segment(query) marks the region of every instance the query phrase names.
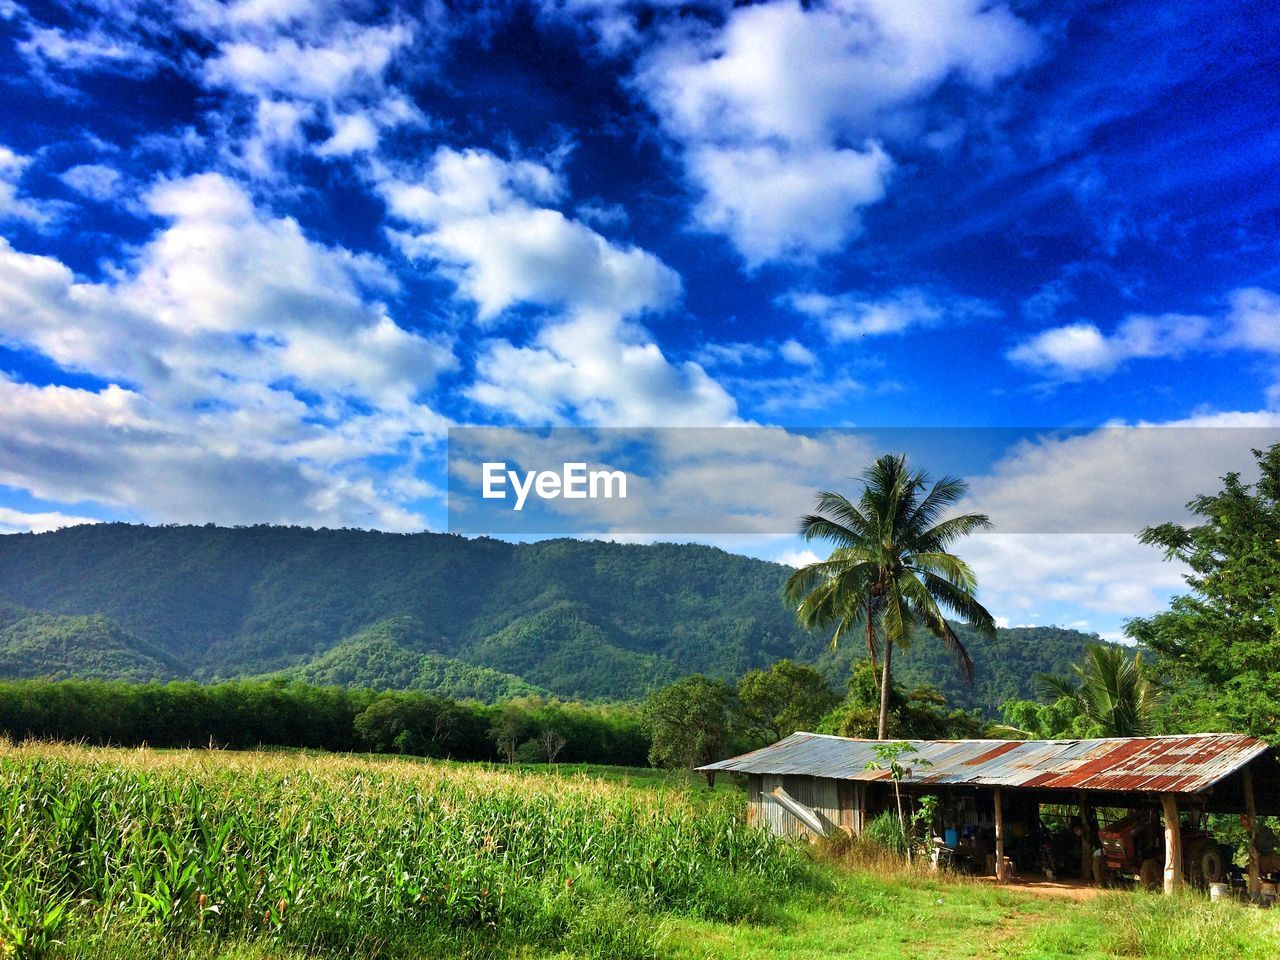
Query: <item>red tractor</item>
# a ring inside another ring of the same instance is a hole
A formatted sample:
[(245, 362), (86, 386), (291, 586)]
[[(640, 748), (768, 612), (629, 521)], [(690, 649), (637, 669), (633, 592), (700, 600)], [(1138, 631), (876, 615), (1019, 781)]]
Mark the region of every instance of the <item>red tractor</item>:
[[(1138, 811), (1098, 831), (1101, 850), (1098, 880), (1106, 881), (1117, 875), (1132, 876), (1145, 889), (1159, 889), (1163, 883), (1165, 856), (1164, 824), (1156, 810)], [(1225, 880), (1231, 861), (1230, 852), (1219, 844), (1196, 819), (1197, 823), (1180, 825), (1183, 848), (1183, 866), (1186, 882), (1201, 887)]]

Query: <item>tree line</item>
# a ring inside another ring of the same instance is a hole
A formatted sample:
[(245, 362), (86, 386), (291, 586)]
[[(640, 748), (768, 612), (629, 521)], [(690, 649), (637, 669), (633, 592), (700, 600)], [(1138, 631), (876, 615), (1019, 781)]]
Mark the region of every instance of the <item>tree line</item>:
[(115, 681), (0, 681), (0, 730), (13, 739), (37, 738), (120, 746), (250, 748), (262, 746), (387, 753), (481, 761), (553, 761), (645, 765), (650, 741), (637, 708), (623, 705), (594, 705), (531, 697), (494, 705), (413, 692), (380, 692), (280, 681), (236, 681), (207, 685), (187, 681), (138, 684)]

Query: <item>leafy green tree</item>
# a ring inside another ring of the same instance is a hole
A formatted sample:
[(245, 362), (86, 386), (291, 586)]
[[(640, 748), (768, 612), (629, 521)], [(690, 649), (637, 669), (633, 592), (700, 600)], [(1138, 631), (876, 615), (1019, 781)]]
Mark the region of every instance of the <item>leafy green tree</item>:
[(814, 730), (839, 699), (820, 672), (814, 667), (783, 659), (764, 670), (751, 671), (742, 676), (737, 685), (739, 731), (745, 741), (758, 743), (777, 741), (799, 730)]
[(960, 479), (947, 476), (930, 485), (926, 474), (909, 470), (905, 455), (885, 455), (876, 460), (863, 474), (864, 489), (856, 504), (837, 492), (822, 492), (818, 499), (818, 513), (803, 518), (800, 531), (807, 540), (823, 539), (836, 545), (828, 558), (799, 569), (786, 581), (785, 594), (802, 626), (809, 628), (836, 626), (831, 645), (837, 646), (844, 633), (861, 623), (871, 661), (882, 651), (882, 672), (878, 738), (887, 737), (893, 649), (909, 643), (909, 630), (918, 625), (940, 640), (952, 654), (963, 677), (971, 680), (974, 666), (965, 647), (943, 614), (945, 608), (992, 637), (996, 629), (992, 615), (976, 600), (976, 578), (968, 564), (948, 550), (960, 538), (991, 525), (986, 515), (971, 513), (945, 518), (946, 513), (962, 498), (968, 486)]
[(373, 752), (392, 752), (422, 756), (445, 757), (452, 752), (453, 741), (461, 720), (458, 704), (444, 698), (416, 693), (393, 693), (381, 695), (354, 720), (354, 729), (361, 742)]
[(1056, 739), (1081, 739), (1093, 735), (1087, 720), (1082, 715), (1076, 701), (1073, 697), (1055, 699), (1051, 704), (1025, 699), (1010, 699), (1003, 704), (1001, 710), (1003, 722), (991, 725), (986, 732), (992, 737), (1033, 740)]
[[(983, 731), (983, 723), (976, 712), (947, 708), (945, 697), (929, 687), (918, 687), (908, 690), (891, 678), (887, 730), (891, 738), (937, 739), (962, 739), (980, 737)], [(875, 667), (866, 659), (856, 662), (852, 673), (847, 698), (823, 718), (817, 728), (818, 732), (862, 739), (877, 738), (881, 696)]]
[(652, 765), (672, 768), (691, 768), (720, 759), (727, 744), (734, 698), (733, 690), (726, 682), (693, 674), (653, 693), (645, 702), (644, 714), (651, 738), (649, 758)]
[(1280, 569), (1280, 447), (1280, 443), (1264, 451), (1254, 450), (1261, 476), (1252, 486), (1232, 472), (1223, 478), (1223, 487), (1217, 494), (1197, 496), (1187, 507), (1204, 521), (1191, 527), (1168, 522), (1142, 531), (1141, 542), (1162, 548), (1168, 559), (1185, 563), (1191, 571), (1185, 578), (1191, 593), (1173, 598), (1168, 611), (1127, 622), (1126, 633), (1158, 654), (1158, 665), (1178, 692), (1179, 726), (1183, 729), (1225, 726), (1280, 741)]
[(529, 713), (522, 705), (515, 703), (508, 703), (498, 711), (490, 728), (490, 735), (501, 753), (508, 763), (514, 763), (516, 759), (517, 749), (529, 728)]
[(1051, 702), (1065, 701), (1073, 706), (1088, 726), (1090, 736), (1117, 737), (1134, 737), (1148, 735), (1154, 732), (1156, 710), (1161, 700), (1161, 692), (1148, 678), (1140, 650), (1130, 654), (1122, 648), (1110, 645), (1096, 644), (1089, 647), (1081, 663), (1071, 667), (1071, 676), (1063, 677), (1046, 674), (1041, 676), (1040, 683), (1044, 700)]

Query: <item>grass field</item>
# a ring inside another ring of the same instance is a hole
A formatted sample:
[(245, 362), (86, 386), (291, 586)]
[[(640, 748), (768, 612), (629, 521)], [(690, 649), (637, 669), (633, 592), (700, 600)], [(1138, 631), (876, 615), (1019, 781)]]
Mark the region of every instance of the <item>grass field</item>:
[(507, 770), (404, 760), (294, 754), (130, 751), (0, 743), (0, 955), (63, 957), (218, 958), (299, 960), (304, 957), (685, 958), (1057, 958), (1265, 958), (1280, 956), (1280, 911), (1263, 912), (1189, 897), (1175, 900), (1119, 892), (1085, 903), (1034, 897), (983, 883), (918, 874), (867, 852), (813, 855), (743, 825), (743, 795), (641, 770)]

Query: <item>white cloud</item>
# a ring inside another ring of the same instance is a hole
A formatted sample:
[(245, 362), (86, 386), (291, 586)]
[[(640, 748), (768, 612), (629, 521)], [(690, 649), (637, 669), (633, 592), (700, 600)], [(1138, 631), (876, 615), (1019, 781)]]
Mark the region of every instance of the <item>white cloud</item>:
[(820, 367), (820, 362), (813, 352), (795, 339), (789, 339), (779, 344), (773, 341), (757, 342), (743, 342), (705, 343), (695, 354), (697, 360), (705, 366), (744, 367), (765, 364), (777, 358), (795, 366)]
[(1015, 363), (1042, 371), (1055, 378), (1068, 380), (1110, 374), (1128, 360), (1178, 357), (1204, 344), (1211, 325), (1204, 317), (1168, 313), (1162, 316), (1131, 316), (1125, 319), (1110, 336), (1104, 335), (1095, 324), (1083, 322), (1045, 330), (1009, 351), (1008, 358)]
[(794, 339), (789, 339), (780, 346), (779, 351), (783, 359), (793, 364), (802, 366), (817, 367), (820, 363), (816, 355), (808, 348)]
[(316, 151), (322, 156), (346, 156), (356, 153), (371, 150), (377, 146), (379, 135), (377, 127), (370, 118), (362, 114), (350, 114), (336, 117), (333, 122), (333, 133)]
[(736, 367), (767, 362), (774, 356), (774, 351), (767, 345), (744, 342), (731, 342), (729, 343), (706, 343), (699, 350), (697, 354), (698, 361), (707, 366), (729, 366)]
[[(755, 409), (764, 415), (788, 417), (798, 411), (818, 411), (824, 413), (847, 406), (851, 399), (866, 395), (872, 387), (841, 370), (819, 377), (810, 372), (799, 376), (744, 379), (730, 384), (738, 392), (755, 398)], [(874, 387), (881, 392), (892, 392), (898, 387), (891, 382)]]
[(50, 205), (23, 195), (20, 190), (20, 182), (25, 171), (31, 162), (31, 158), (20, 155), (4, 145), (0, 145), (0, 220), (21, 220), (36, 226), (44, 226), (54, 218)]
[(121, 187), (121, 174), (110, 166), (99, 164), (82, 164), (70, 168), (59, 175), (59, 179), (81, 194), (95, 201), (103, 202), (114, 199), (119, 194)]
[(220, 44), (218, 55), (205, 63), (203, 70), (207, 82), (256, 97), (286, 97), (312, 101), (332, 101), (363, 88), (380, 88), (383, 75), (395, 54), (412, 42), (413, 32), (407, 25), (361, 26), (348, 21), (340, 21), (327, 29), (322, 43), (301, 42), (289, 36), (278, 36), (265, 43), (236, 39)]
[(877, 297), (854, 292), (834, 296), (811, 291), (795, 291), (782, 298), (781, 303), (817, 322), (833, 343), (849, 342), (870, 336), (898, 334), (917, 327), (931, 327), (999, 317), (999, 311), (987, 302), (973, 298), (937, 293), (916, 287), (903, 287)]
[(1219, 489), (1221, 476), (1233, 470), (1248, 478), (1257, 472), (1251, 450), (1280, 442), (1280, 414), (1263, 412), (1208, 415), (1157, 425), (1118, 426), (1033, 437), (1014, 444), (984, 473), (970, 478), (970, 494), (963, 507), (989, 513), (998, 533), (1135, 534), (1147, 525), (1190, 520), (1186, 504), (1196, 496)]
[(859, 230), (859, 210), (883, 197), (892, 164), (885, 147), (901, 117), (951, 77), (982, 91), (1028, 64), (1039, 47), (1033, 32), (1004, 6), (980, 0), (844, 0), (807, 6), (781, 0), (732, 10), (717, 29), (689, 17), (641, 61), (635, 82), (657, 113), (664, 130), (684, 147), (686, 174), (702, 198), (694, 214), (697, 225), (727, 235), (750, 267), (775, 259), (803, 259), (838, 248)]
[(1257, 287), (1237, 289), (1228, 296), (1225, 310), (1214, 316), (1171, 313), (1157, 316), (1129, 315), (1108, 335), (1090, 322), (1078, 322), (1044, 330), (1011, 349), (1006, 356), (1012, 362), (1038, 371), (1056, 380), (1068, 381), (1110, 375), (1130, 360), (1180, 357), (1197, 350), (1243, 349), (1267, 353), (1280, 353), (1280, 294)]
[(1228, 326), (1224, 339), (1224, 345), (1280, 354), (1280, 294), (1260, 288), (1243, 288), (1232, 293), (1229, 299)]
[(476, 382), (465, 391), (478, 404), (507, 413), (523, 423), (582, 423), (613, 426), (715, 426), (737, 421), (736, 404), (732, 397), (695, 362), (672, 363), (642, 328), (611, 311), (582, 310), (542, 328), (529, 346), (516, 346), (504, 339), (487, 341), (476, 361)]
[(800, 568), (824, 559), (810, 549), (790, 549), (784, 551), (775, 558), (776, 562), (795, 568)]
[(488, 151), (439, 149), (422, 175), (409, 180), (385, 176), (377, 186), (393, 216), (414, 226), (419, 232), (398, 231), (392, 234), (407, 255), (431, 260), (456, 282), (462, 294), (477, 304), (480, 321), (492, 320), (511, 305), (526, 303), (577, 310), (612, 311), (624, 316), (667, 307), (680, 294), (680, 277), (653, 255), (637, 248), (614, 245), (589, 227), (541, 204), (561, 197), (565, 188), (558, 174), (548, 166), (527, 161), (504, 161)]
[(60, 28), (30, 26), (28, 36), (17, 45), (20, 52), (39, 74), (46, 74), (49, 68), (68, 71), (98, 71), (107, 70), (133, 76), (149, 74), (163, 63), (164, 57), (125, 31), (114, 31), (107, 26), (96, 25), (76, 32)]
[(878, 144), (870, 143), (860, 149), (796, 148), (781, 150), (771, 144), (728, 148), (703, 146), (689, 151), (686, 160), (687, 172), (703, 194), (693, 213), (699, 227), (728, 236), (751, 268), (776, 259), (804, 260), (816, 254), (833, 252), (860, 230), (859, 209), (882, 199), (892, 162)]
[(379, 261), (309, 240), (294, 220), (262, 215), (240, 188), (219, 175), (208, 175), (156, 185), (144, 198), (148, 211), (169, 221), (128, 263), (114, 268), (103, 282), (83, 282), (53, 258), (24, 254), (0, 242), (0, 339), (39, 350), (65, 368), (87, 372), (113, 385), (100, 390), (40, 387), (2, 380), (6, 457), (1, 481), (59, 501), (93, 500), (132, 507), (152, 519), (266, 520), (413, 527), (421, 524), (375, 485), (361, 460), (378, 454), (412, 461), (420, 448), (436, 443), (446, 423), (420, 401), (440, 373), (456, 366), (449, 339), (400, 328), (372, 294), (393, 290), (394, 282)]
[[(181, 23), (207, 37), (216, 52), (194, 67), (205, 84), (229, 95), (209, 114), (212, 125), (221, 132), (223, 159), (263, 179), (281, 178), (291, 158), (308, 150), (330, 159), (374, 151), (384, 130), (406, 124), (425, 124), (425, 116), (388, 77), (394, 64), (415, 49), (417, 67), (426, 54), (419, 34), (433, 27), (396, 11), (379, 22), (358, 22), (350, 17), (362, 13), (335, 3), (297, 0), (256, 0), (228, 5), (191, 0), (179, 12)], [(318, 131), (328, 128), (325, 138), (312, 140)]]
[(375, 168), (376, 185), (392, 216), (411, 228), (389, 232), (406, 255), (427, 260), (456, 283), (459, 296), (475, 304), (480, 324), (493, 326), (510, 307), (532, 305), (551, 310), (525, 345), (500, 337), (483, 342), (475, 362), (475, 380), (464, 393), (477, 404), (528, 423), (655, 424), (719, 424), (736, 420), (735, 400), (695, 362), (672, 363), (634, 317), (671, 306), (682, 291), (679, 275), (646, 250), (614, 244), (584, 224), (548, 206), (566, 195), (564, 179), (552, 165), (525, 160), (505, 160), (488, 151), (440, 148), (423, 170), (410, 174)]
[(1130, 534), (1073, 535), (1069, 534), (994, 534), (970, 537), (958, 550), (974, 569), (978, 579), (980, 600), (1007, 621), (1022, 623), (1042, 621), (1045, 610), (1085, 611), (1109, 622), (1153, 614), (1166, 607), (1171, 596), (1186, 591), (1183, 576), (1187, 571), (1178, 564), (1167, 562), (1159, 551), (1141, 544)]
[(31, 532), (40, 533), (77, 525), (97, 523), (98, 519), (53, 512), (26, 512), (0, 506), (0, 535)]

